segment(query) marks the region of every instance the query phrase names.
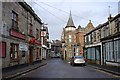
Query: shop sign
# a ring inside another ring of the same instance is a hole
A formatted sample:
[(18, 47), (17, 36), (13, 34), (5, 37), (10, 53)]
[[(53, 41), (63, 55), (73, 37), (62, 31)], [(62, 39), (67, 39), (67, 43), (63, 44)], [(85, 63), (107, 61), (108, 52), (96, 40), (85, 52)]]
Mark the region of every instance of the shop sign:
[(19, 46), (19, 50), (22, 51), (28, 51), (28, 49), (27, 45), (23, 44), (25, 43), (20, 43)]

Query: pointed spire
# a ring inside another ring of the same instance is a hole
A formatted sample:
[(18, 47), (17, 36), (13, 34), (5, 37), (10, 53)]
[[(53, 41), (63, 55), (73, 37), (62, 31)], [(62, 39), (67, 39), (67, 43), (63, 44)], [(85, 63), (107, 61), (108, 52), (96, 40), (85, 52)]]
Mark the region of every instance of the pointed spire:
[(74, 23), (72, 17), (71, 10), (70, 13), (69, 18), (67, 24), (65, 28), (69, 27), (73, 27), (76, 28), (74, 25)]
[(91, 20), (89, 20), (89, 23), (91, 23)]
[(79, 24), (78, 29), (81, 29), (81, 26)]

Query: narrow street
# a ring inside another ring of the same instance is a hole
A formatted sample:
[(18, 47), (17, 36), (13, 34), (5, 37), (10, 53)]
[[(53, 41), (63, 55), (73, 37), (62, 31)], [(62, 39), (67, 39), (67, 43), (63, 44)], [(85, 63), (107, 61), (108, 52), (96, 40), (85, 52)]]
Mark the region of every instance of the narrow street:
[(114, 78), (113, 76), (107, 73), (102, 72), (100, 71), (94, 70), (94, 69), (87, 66), (72, 66), (68, 63), (64, 61), (63, 61), (60, 59), (53, 59), (49, 60), (47, 65), (42, 67), (40, 67), (40, 68), (28, 73), (21, 76), (21, 78)]

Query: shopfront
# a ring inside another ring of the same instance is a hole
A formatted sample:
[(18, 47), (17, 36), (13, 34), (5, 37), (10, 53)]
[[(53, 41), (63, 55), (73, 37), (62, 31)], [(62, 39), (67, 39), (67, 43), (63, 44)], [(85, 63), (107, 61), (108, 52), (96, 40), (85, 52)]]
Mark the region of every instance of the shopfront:
[(119, 62), (120, 64), (120, 38), (114, 38), (114, 39), (107, 41), (103, 42), (103, 50), (104, 60), (104, 64), (115, 65), (117, 66)]

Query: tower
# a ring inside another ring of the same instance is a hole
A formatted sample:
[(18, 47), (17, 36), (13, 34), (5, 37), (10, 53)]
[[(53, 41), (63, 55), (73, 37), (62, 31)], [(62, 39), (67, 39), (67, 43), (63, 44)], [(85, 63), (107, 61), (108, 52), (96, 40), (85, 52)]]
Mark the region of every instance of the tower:
[(75, 55), (76, 50), (76, 46), (75, 42), (76, 44), (76, 39), (75, 32), (76, 28), (73, 21), (71, 11), (70, 12), (69, 18), (67, 24), (65, 28), (65, 50), (64, 57), (67, 58), (65, 59), (69, 61), (71, 57)]

